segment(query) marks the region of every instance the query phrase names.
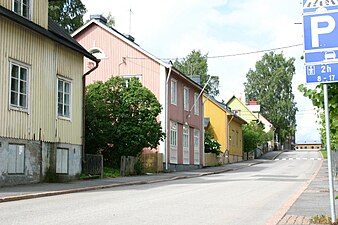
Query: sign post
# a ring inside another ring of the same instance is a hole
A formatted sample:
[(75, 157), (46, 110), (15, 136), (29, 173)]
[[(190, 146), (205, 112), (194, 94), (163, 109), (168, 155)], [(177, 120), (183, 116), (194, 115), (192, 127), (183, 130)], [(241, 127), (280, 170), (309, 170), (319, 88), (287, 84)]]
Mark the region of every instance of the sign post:
[(329, 186), (330, 194), (331, 217), (332, 222), (336, 222), (335, 202), (333, 176), (332, 160), (332, 156), (330, 138), (330, 126), (328, 102), (328, 83), (338, 82), (338, 4), (338, 0), (333, 0), (329, 1), (323, 0), (303, 0), (303, 14), (304, 36), (304, 41), (306, 76), (306, 83), (323, 83), (324, 89), (324, 105), (326, 128), (326, 143), (328, 159)]

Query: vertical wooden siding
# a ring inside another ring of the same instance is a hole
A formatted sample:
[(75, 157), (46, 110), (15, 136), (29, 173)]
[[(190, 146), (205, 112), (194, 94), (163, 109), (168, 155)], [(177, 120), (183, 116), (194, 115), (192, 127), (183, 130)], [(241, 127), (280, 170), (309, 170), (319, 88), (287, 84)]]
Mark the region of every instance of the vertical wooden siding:
[[(31, 0), (33, 6), (31, 9), (32, 22), (36, 23), (45, 28), (46, 30), (48, 27), (48, 0)], [(12, 4), (13, 0), (0, 0), (0, 5), (7, 9), (12, 11)]]
[[(83, 59), (82, 55), (69, 50), (49, 40), (0, 16), (0, 88), (0, 137), (38, 140), (41, 135), (41, 140), (51, 142), (59, 142), (77, 144), (81, 144), (81, 128), (82, 89), (81, 82), (83, 71)], [(13, 59), (30, 66), (29, 82), (28, 113), (9, 109), (9, 60)], [(72, 81), (72, 121), (57, 120), (56, 108), (57, 92), (56, 88), (57, 74), (67, 77)]]
[[(85, 49), (89, 50), (96, 48), (102, 49), (106, 57), (107, 58), (102, 59), (99, 68), (96, 70), (86, 78), (87, 85), (96, 81), (105, 81), (113, 76), (120, 75), (142, 75), (141, 81), (144, 86), (151, 90), (160, 102), (160, 64), (141, 52), (130, 44), (128, 44), (129, 41), (125, 42), (110, 32), (95, 24), (92, 24), (81, 33), (75, 36), (75, 38)], [(85, 63), (85, 69), (87, 69), (87, 60)], [(125, 63), (123, 63), (123, 57), (125, 57)]]

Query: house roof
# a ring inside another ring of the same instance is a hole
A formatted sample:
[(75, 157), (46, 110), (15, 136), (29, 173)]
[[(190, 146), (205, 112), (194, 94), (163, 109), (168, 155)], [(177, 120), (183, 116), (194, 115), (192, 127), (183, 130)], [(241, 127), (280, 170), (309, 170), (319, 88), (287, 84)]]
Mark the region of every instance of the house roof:
[(226, 103), (226, 105), (230, 105), (229, 104), (232, 100), (237, 99), (244, 108), (255, 118), (256, 118), (257, 122), (258, 120), (258, 118), (248, 109), (246, 105), (235, 96), (233, 95)]
[(134, 48), (145, 55), (161, 65), (168, 69), (170, 68), (181, 77), (200, 89), (202, 89), (202, 86), (192, 79), (181, 72), (170, 64), (163, 61), (150, 53), (141, 47), (136, 43), (135, 42), (130, 40), (127, 36), (121, 33), (115, 29), (104, 24), (95, 19), (92, 19), (81, 27), (71, 34), (71, 36), (75, 38), (92, 25), (96, 25), (100, 27), (104, 30), (118, 38), (122, 41)]
[(56, 23), (51, 19), (49, 17), (48, 22), (48, 30), (29, 20), (21, 16), (20, 16), (13, 12), (1, 6), (0, 7), (0, 15), (5, 17), (12, 21), (21, 25), (33, 31), (50, 39), (75, 51), (80, 53), (86, 57), (92, 60), (97, 61), (97, 59), (91, 54), (86, 50), (77, 42), (64, 30)]
[(227, 113), (231, 116), (233, 116), (239, 120), (244, 124), (247, 124), (247, 122), (235, 113), (225, 104), (221, 103), (211, 96), (210, 96), (206, 94), (205, 93), (205, 97), (206, 97), (220, 108), (224, 110), (222, 111), (229, 112)]

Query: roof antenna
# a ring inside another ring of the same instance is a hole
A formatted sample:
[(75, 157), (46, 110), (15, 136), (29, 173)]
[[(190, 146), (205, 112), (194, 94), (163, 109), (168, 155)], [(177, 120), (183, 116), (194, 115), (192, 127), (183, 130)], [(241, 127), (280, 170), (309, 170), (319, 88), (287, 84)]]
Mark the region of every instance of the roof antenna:
[(132, 14), (134, 14), (131, 9), (130, 7), (130, 11), (129, 14), (130, 12), (129, 23), (129, 35), (131, 35), (131, 20)]

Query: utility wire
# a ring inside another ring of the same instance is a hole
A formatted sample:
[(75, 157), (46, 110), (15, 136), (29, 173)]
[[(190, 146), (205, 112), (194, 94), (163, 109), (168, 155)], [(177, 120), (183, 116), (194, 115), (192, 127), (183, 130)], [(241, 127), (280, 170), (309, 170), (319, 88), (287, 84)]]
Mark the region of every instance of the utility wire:
[[(295, 44), (293, 45), (286, 46), (274, 48), (261, 50), (249, 52), (237, 53), (224, 55), (214, 56), (208, 56), (205, 58), (209, 59), (222, 58), (238, 56), (244, 55), (255, 54), (269, 51), (273, 51), (278, 50), (290, 48), (301, 46), (304, 44)], [(170, 60), (181, 59), (185, 59), (183, 58), (158, 58), (161, 60)]]

